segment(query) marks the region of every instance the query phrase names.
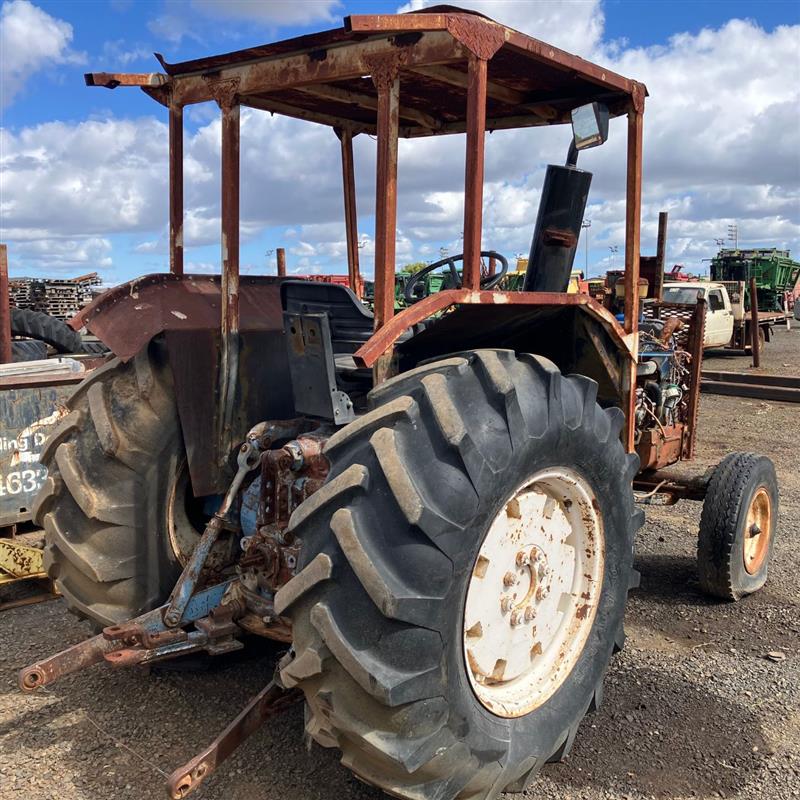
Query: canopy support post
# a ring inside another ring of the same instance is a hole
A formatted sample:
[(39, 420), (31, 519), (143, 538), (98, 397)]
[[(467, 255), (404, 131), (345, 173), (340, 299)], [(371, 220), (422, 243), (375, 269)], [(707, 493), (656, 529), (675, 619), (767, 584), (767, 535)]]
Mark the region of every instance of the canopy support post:
[(183, 108), (175, 103), (170, 103), (169, 108), (169, 224), (170, 272), (175, 275), (182, 276), (184, 271), (183, 246), (183, 217), (184, 213), (183, 180)]
[(464, 229), (463, 287), (475, 291), (480, 290), (480, 264), (484, 170), (484, 155), (487, 79), (487, 60), (471, 53), (469, 57), (467, 87), (467, 121), (466, 144)]
[(629, 362), (628, 376), (626, 382), (626, 416), (627, 420), (625, 444), (628, 451), (633, 452), (635, 448), (634, 436), (636, 389), (636, 368), (638, 348), (639, 282), (641, 207), (643, 115), (644, 109), (644, 91), (641, 85), (635, 83), (632, 95), (632, 105), (628, 112), (626, 202), (625, 270), (624, 277), (624, 329), (633, 355)]
[(351, 129), (345, 128), (338, 128), (336, 133), (340, 140), (341, 148), (346, 236), (349, 284), (352, 291), (360, 298), (361, 294), (361, 285), (358, 246), (358, 232), (353, 147), (353, 133)]

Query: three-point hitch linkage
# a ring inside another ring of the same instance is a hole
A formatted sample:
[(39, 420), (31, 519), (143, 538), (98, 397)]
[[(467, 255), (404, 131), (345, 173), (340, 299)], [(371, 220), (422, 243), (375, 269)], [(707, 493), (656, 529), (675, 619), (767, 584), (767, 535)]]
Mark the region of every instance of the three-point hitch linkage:
[[(125, 623), (106, 627), (97, 635), (23, 669), (19, 675), (19, 687), (25, 692), (32, 692), (64, 676), (104, 662), (114, 667), (151, 664), (202, 651), (210, 655), (222, 655), (244, 647), (238, 636), (249, 630), (287, 643), (291, 637), (286, 621), (274, 613), (273, 592), (292, 576), (296, 562), (294, 552), (297, 546), (286, 527), (293, 504), (319, 487), (327, 466), (321, 451), (326, 438), (317, 431), (304, 434), (305, 419), (258, 424), (249, 433), (238, 454), (238, 470), (217, 512), (211, 517), (198, 544), (184, 568), (166, 604)], [(267, 718), (289, 707), (303, 696), (299, 691), (281, 686), (278, 669), (274, 678), (207, 748), (172, 774), (168, 784), (169, 797), (176, 799), (189, 795)], [(227, 530), (237, 535), (243, 531), (239, 516), (240, 496), (247, 477), (260, 467), (263, 486), (255, 485), (255, 490), (276, 492), (275, 502), (263, 504), (272, 510), (273, 520), (259, 519), (258, 534), (241, 539), (242, 556), (234, 574), (211, 586), (206, 563), (211, 550)], [(259, 581), (268, 584), (271, 592), (254, 591)], [(284, 447), (272, 447), (294, 436)]]

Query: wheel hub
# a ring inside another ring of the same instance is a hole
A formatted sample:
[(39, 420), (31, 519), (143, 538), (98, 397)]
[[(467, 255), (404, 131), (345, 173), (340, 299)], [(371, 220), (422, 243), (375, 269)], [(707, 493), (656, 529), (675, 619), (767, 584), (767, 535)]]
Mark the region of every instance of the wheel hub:
[(771, 502), (769, 492), (762, 487), (755, 493), (748, 509), (745, 531), (743, 551), (744, 564), (746, 571), (750, 574), (757, 574), (762, 567), (768, 551), (771, 532)]
[(604, 555), (603, 531), (595, 497), (587, 482), (573, 471), (562, 467), (539, 472), (522, 485), (500, 510), (488, 530), (477, 557), (468, 588), (464, 616), (464, 649), (467, 672), (472, 688), (481, 704), (500, 717), (520, 717), (542, 704), (562, 684), (581, 654), (594, 620), (602, 582)]

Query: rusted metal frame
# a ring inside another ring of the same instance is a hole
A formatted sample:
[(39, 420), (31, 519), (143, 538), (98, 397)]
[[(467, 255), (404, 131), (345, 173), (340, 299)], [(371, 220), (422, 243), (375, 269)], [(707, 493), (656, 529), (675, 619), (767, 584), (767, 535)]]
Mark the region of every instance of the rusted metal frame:
[(760, 367), (760, 350), (759, 327), (759, 315), (756, 278), (752, 275), (749, 282), (750, 304), (750, 326), (752, 358), (752, 365), (755, 369)]
[(372, 68), (372, 79), (378, 91), (378, 117), (375, 242), (375, 262), (374, 271), (375, 289), (374, 301), (375, 331), (380, 330), (394, 315), (395, 258), (396, 244), (398, 133), (399, 121), (399, 94), (400, 86), (396, 61), (387, 59), (384, 63), (374, 62)]
[[(631, 339), (633, 352), (638, 351), (639, 274), (641, 211), (642, 145), (644, 98), (644, 91), (637, 91), (634, 96), (628, 114), (627, 168), (626, 183), (626, 218), (624, 296), (624, 329)], [(625, 393), (626, 426), (624, 443), (629, 452), (633, 452), (635, 448), (636, 365), (635, 361), (629, 365), (625, 381)]]
[(784, 375), (770, 375), (710, 370), (704, 370), (701, 375), (703, 382), (708, 381), (720, 383), (743, 385), (800, 390), (800, 376)]
[(643, 474), (637, 475), (633, 482), (634, 491), (648, 494), (652, 497), (662, 495), (669, 497), (665, 505), (672, 505), (680, 499), (695, 501), (703, 501), (707, 493), (708, 485), (708, 479), (704, 476), (697, 476), (685, 478), (660, 471), (649, 471)]
[[(530, 111), (530, 116), (538, 120), (538, 124), (546, 124), (560, 117), (561, 113), (554, 109), (550, 104), (530, 102), (526, 93), (503, 85), (487, 79), (487, 97), (515, 108)], [(424, 76), (441, 83), (466, 90), (468, 86), (468, 74), (456, 69), (444, 66), (418, 66), (408, 71)], [(451, 126), (445, 125), (442, 130), (454, 131)], [(513, 118), (527, 119), (527, 116), (518, 115)]]
[(691, 460), (695, 454), (697, 427), (701, 386), (706, 317), (706, 300), (699, 297), (690, 323), (690, 334), (691, 338), (688, 343), (691, 360), (689, 398), (687, 403), (686, 420), (686, 433), (683, 444), (682, 460)]
[[(298, 91), (311, 96), (343, 104), (355, 106), (361, 109), (372, 111), (376, 111), (378, 107), (378, 100), (376, 96), (356, 92), (329, 85), (299, 87)], [(441, 128), (444, 121), (420, 110), (401, 105), (399, 107), (399, 115), (401, 119), (413, 121), (422, 127), (434, 130)]]
[(184, 268), (183, 224), (184, 212), (183, 157), (183, 108), (175, 103), (170, 103), (169, 107), (169, 226), (170, 272), (176, 275), (183, 275)]
[(480, 290), (480, 260), (482, 229), (485, 123), (486, 109), (487, 60), (470, 53), (468, 65), (467, 124), (465, 172), (463, 263), (463, 277), (462, 282), (465, 289)]
[(588, 312), (595, 316), (635, 363), (635, 358), (631, 353), (625, 340), (624, 331), (610, 312), (595, 300), (587, 295), (543, 292), (524, 292), (474, 291), (462, 288), (437, 292), (404, 309), (387, 323), (353, 354), (354, 360), (359, 367), (366, 368), (372, 367), (394, 344), (408, 328), (440, 312), (459, 304), (522, 305), (535, 307), (558, 306), (585, 306)]
[[(413, 67), (410, 71), (444, 84), (466, 90), (468, 85), (468, 74), (459, 70), (444, 66), (434, 66), (422, 65)], [(515, 89), (498, 84), (487, 79), (487, 97), (511, 106), (517, 107), (525, 104), (525, 93)]]
[[(113, 626), (103, 632), (22, 669), (18, 674), (18, 685), (23, 692), (32, 692), (63, 677), (104, 661), (107, 654), (128, 646), (126, 642), (109, 636), (114, 630)], [(230, 580), (199, 592), (193, 596), (185, 613), (185, 622), (193, 622), (207, 616), (213, 608), (218, 606), (225, 592), (234, 580)], [(148, 612), (125, 624), (130, 626), (135, 624), (154, 635), (164, 631), (162, 616), (166, 605)]]
[(12, 359), (11, 336), (11, 321), (9, 289), (7, 244), (0, 244), (0, 363), (10, 363)]
[(612, 384), (622, 392), (621, 379), (621, 374), (619, 366), (614, 362), (605, 345), (594, 326), (590, 324), (584, 324), (583, 329), (584, 333), (591, 341), (597, 354), (607, 373)]
[(471, 15), (454, 13), (415, 13), (399, 15), (352, 15), (345, 18), (345, 27), (354, 32), (370, 33), (379, 32), (429, 31), (446, 30), (462, 39), (499, 34), (505, 45), (523, 52), (529, 57), (565, 71), (576, 73), (575, 78), (585, 77), (593, 82), (630, 92), (632, 82), (619, 75), (527, 35), (501, 25), (493, 21)]
[(280, 277), (286, 277), (286, 259), (285, 248), (280, 247), (276, 249), (276, 261), (277, 275)]
[[(244, 96), (360, 77), (370, 73), (369, 59), (384, 57), (401, 58), (405, 67), (420, 64), (454, 63), (465, 59), (465, 48), (445, 31), (424, 33), (412, 44), (406, 44), (390, 36), (381, 36), (359, 42), (349, 42), (312, 53), (294, 54), (223, 67), (214, 73), (215, 80), (237, 79), (240, 83), (239, 94)], [(186, 75), (173, 76), (175, 99), (183, 105), (194, 104), (212, 99), (209, 83), (201, 73)]]
[(666, 259), (666, 250), (668, 219), (668, 211), (663, 211), (659, 213), (656, 255), (656, 270), (655, 285), (653, 288), (653, 296), (656, 301), (660, 303), (663, 299), (664, 272)]
[(745, 382), (740, 383), (725, 381), (708, 380), (704, 379), (701, 384), (701, 391), (704, 393), (764, 400), (778, 402), (789, 402), (800, 403), (800, 387), (791, 387)]
[(337, 128), (336, 133), (340, 140), (343, 182), (343, 191), (346, 243), (347, 247), (349, 284), (352, 291), (360, 298), (361, 292), (361, 284), (358, 245), (358, 227), (353, 147), (353, 134), (351, 130)]
[(219, 404), (217, 440), (220, 465), (227, 464), (229, 451), (233, 444), (231, 437), (239, 372), (240, 341), (239, 288), (240, 283), (239, 262), (240, 147), (240, 106), (238, 102), (238, 83), (234, 81), (222, 81), (213, 85), (214, 94), (221, 111), (221, 262), (222, 266), (221, 287), (221, 354), (218, 380), (219, 390)]
[(170, 78), (164, 73), (118, 73), (97, 72), (83, 74), (86, 86), (95, 86), (112, 89), (121, 86), (156, 88), (166, 85)]
[(174, 771), (168, 779), (168, 795), (174, 800), (182, 800), (197, 789), (247, 738), (255, 732), (271, 717), (290, 708), (302, 699), (302, 693), (297, 689), (285, 690), (272, 681), (248, 703), (240, 713), (216, 738), (208, 747), (188, 762)]
[[(544, 119), (537, 116), (518, 116), (486, 118), (485, 129), (490, 132), (497, 130), (503, 130), (545, 126), (555, 124), (567, 124), (570, 120), (570, 112), (565, 112), (560, 119)], [(401, 126), (400, 131), (401, 138), (416, 138), (463, 133), (467, 131), (467, 121), (463, 120), (444, 124), (440, 129), (434, 130), (413, 126)]]
[(364, 132), (374, 135), (377, 131), (376, 125), (366, 122), (358, 122), (326, 113), (306, 109), (276, 100), (252, 96), (244, 96), (239, 98), (242, 104), (259, 110), (334, 127), (351, 130), (355, 133)]

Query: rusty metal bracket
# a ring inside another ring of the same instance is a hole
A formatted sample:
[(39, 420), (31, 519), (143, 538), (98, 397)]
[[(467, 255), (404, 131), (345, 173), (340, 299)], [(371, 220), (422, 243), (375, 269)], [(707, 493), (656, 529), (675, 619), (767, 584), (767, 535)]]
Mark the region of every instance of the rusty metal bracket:
[(240, 713), (220, 734), (208, 747), (188, 762), (174, 771), (168, 781), (168, 796), (174, 800), (182, 800), (197, 789), (233, 752), (269, 718), (289, 708), (301, 699), (302, 695), (298, 690), (285, 690), (272, 681), (259, 694), (254, 697)]
[[(55, 681), (63, 676), (77, 672), (105, 660), (107, 655), (143, 641), (145, 637), (143, 628), (151, 638), (164, 629), (162, 617), (166, 605), (146, 613), (124, 625), (109, 627), (102, 633), (22, 669), (18, 675), (18, 685), (23, 692), (32, 692)], [(184, 622), (193, 622), (207, 616), (218, 606), (231, 583), (232, 579), (199, 592), (192, 597), (184, 613)]]

